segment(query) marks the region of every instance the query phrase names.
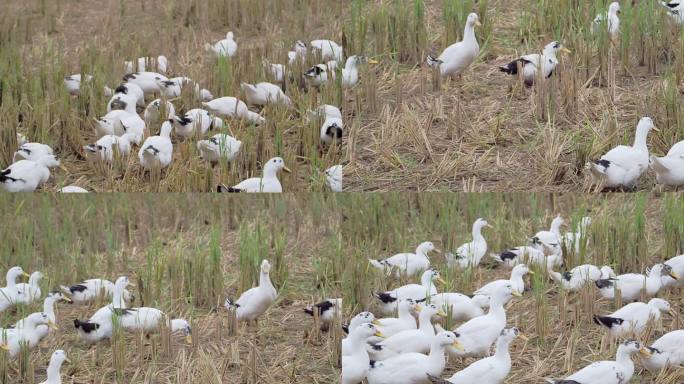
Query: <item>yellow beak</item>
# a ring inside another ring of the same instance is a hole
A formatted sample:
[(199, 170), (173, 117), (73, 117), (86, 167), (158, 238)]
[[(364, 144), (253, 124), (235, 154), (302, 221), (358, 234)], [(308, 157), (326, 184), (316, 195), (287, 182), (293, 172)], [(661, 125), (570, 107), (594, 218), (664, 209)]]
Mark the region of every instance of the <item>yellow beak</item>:
[(442, 284), (446, 284), (446, 282), (441, 278), (437, 278), (436, 280)]
[(530, 270), (529, 269), (528, 273), (533, 275), (536, 273), (534, 271)]
[(481, 27), (482, 25), (480, 21), (478, 21), (480, 20), (476, 21), (475, 26)]
[(48, 321), (48, 327), (54, 330), (58, 330), (59, 329), (57, 325), (53, 322), (52, 321)]
[(185, 340), (187, 344), (193, 344), (193, 340), (192, 335), (186, 335)]
[(67, 297), (63, 297), (63, 301), (64, 301), (68, 303), (73, 303), (73, 300)]
[(10, 349), (10, 347), (6, 344), (0, 344), (0, 349), (7, 351), (11, 350)]
[(420, 312), (422, 310), (422, 306), (420, 304), (416, 304), (415, 309), (416, 312)]
[(442, 317), (446, 317), (448, 316), (447, 313), (442, 310), (439, 310), (437, 313), (437, 315)]
[(26, 277), (30, 277), (30, 273), (29, 275), (28, 273), (24, 271), (23, 273), (22, 271), (22, 276)]
[(679, 279), (679, 275), (673, 271), (671, 272), (670, 272), (669, 276), (676, 280)]
[(441, 253), (442, 252), (438, 249), (433, 249), (433, 251), (437, 253)]
[(376, 331), (374, 335), (374, 336), (382, 338), (386, 338), (385, 337), (380, 331)]
[(368, 62), (368, 64), (378, 64), (379, 62), (375, 60), (371, 59), (369, 59)]
[(563, 53), (569, 54), (573, 52), (572, 51), (564, 47), (559, 50)]
[(524, 341), (529, 341), (529, 338), (523, 334), (521, 332), (519, 335), (518, 333), (518, 338), (519, 338)]
[(520, 297), (522, 296), (522, 294), (516, 290), (513, 290), (512, 293), (513, 296)]
[(452, 343), (452, 347), (460, 351), (463, 351), (464, 349), (464, 348), (459, 341), (454, 341), (454, 343)]
[(494, 229), (492, 228), (494, 228), (491, 224), (487, 224), (486, 227)]
[(657, 127), (654, 127), (651, 129), (657, 132), (661, 132), (660, 131)]
[(640, 354), (646, 357), (650, 357), (651, 355), (651, 351), (646, 348), (641, 348), (639, 351)]
[(376, 319), (375, 319), (371, 321), (371, 324), (376, 325), (381, 325), (381, 323)]
[(286, 173), (291, 173), (292, 171), (287, 167), (283, 167), (283, 171), (288, 172)]
[(670, 308), (668, 311), (668, 313), (672, 316), (676, 316), (676, 311), (674, 309)]
[(66, 358), (65, 357), (65, 362), (71, 364), (72, 363), (70, 359)]

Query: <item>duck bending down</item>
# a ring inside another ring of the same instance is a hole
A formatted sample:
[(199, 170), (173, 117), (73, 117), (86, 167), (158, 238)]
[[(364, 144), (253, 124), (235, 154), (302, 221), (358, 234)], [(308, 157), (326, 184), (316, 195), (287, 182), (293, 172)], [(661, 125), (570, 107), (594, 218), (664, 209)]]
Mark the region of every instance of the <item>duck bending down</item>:
[(427, 56), (427, 64), (431, 67), (437, 67), (441, 77), (450, 77), (454, 79), (468, 68), (475, 60), (479, 54), (480, 48), (475, 35), (475, 27), (481, 25), (477, 14), (472, 13), (468, 15), (465, 27), (463, 41), (453, 44), (448, 47), (436, 58), (432, 56)]
[[(69, 286), (60, 285), (60, 288), (74, 303), (83, 305), (93, 303), (99, 296), (107, 300), (112, 300), (115, 288), (115, 284), (108, 280), (97, 278), (95, 279), (89, 279), (81, 281), (80, 283)], [(134, 298), (130, 291), (124, 288), (123, 297), (126, 302), (131, 302)]]
[(129, 331), (140, 332), (147, 334), (158, 332), (164, 323), (167, 326), (171, 334), (182, 334), (188, 344), (192, 344), (192, 332), (189, 322), (181, 318), (171, 319), (162, 311), (156, 308), (146, 307), (140, 307), (127, 309), (123, 311), (120, 317), (120, 323), (122, 328)]
[[(57, 321), (55, 311), (55, 304), (59, 302), (71, 302), (71, 300), (62, 293), (58, 291), (50, 292), (43, 301), (43, 311), (48, 317), (48, 318), (52, 323), (57, 324)], [(41, 340), (49, 334), (50, 326), (42, 324), (35, 327), (35, 344), (33, 345), (29, 344), (30, 347), (34, 347)], [(23, 328), (25, 318), (16, 322), (13, 326), (15, 328)]]
[(200, 158), (208, 162), (213, 166), (217, 164), (222, 160), (228, 162), (232, 162), (237, 156), (242, 145), (242, 142), (227, 134), (219, 133), (206, 140), (199, 140), (196, 145), (200, 154)]
[(473, 268), (477, 267), (487, 251), (487, 243), (482, 233), (482, 229), (486, 227), (492, 228), (487, 221), (479, 217), (473, 224), (472, 229), (472, 236), (473, 240), (471, 242), (460, 245), (454, 253), (445, 253), (445, 257), (449, 268), (458, 267), (462, 269), (469, 268)]
[(512, 268), (518, 264), (525, 263), (530, 266), (536, 265), (546, 269), (547, 262), (547, 258), (544, 253), (544, 252), (532, 246), (519, 246), (517, 247), (507, 249), (498, 253), (492, 253), (491, 257), (508, 268)]
[[(524, 277), (528, 274), (535, 274), (524, 264), (519, 264), (514, 267), (511, 272), (510, 279), (495, 280), (476, 290), (473, 295), (473, 300), (485, 308), (489, 308), (490, 297), (504, 285), (509, 284), (516, 291), (522, 293), (525, 289), (525, 284)], [(504, 305), (508, 303), (505, 301)]]
[(615, 299), (616, 289), (620, 294), (623, 301), (628, 302), (639, 300), (643, 289), (647, 297), (652, 297), (656, 295), (664, 285), (663, 281), (663, 277), (668, 277), (679, 280), (679, 276), (672, 269), (672, 267), (666, 264), (657, 264), (648, 270), (646, 275), (633, 273), (619, 275), (611, 278), (603, 278), (596, 281), (595, 283), (599, 290), (601, 296), (607, 299)]
[(658, 131), (650, 117), (644, 117), (638, 123), (634, 142), (632, 146), (628, 146), (620, 145), (612, 149), (604, 155), (598, 160), (587, 164), (593, 178), (607, 188), (624, 188), (631, 189), (635, 187), (637, 182), (649, 166), (649, 151), (647, 145), (647, 137), (651, 130)]
[(445, 348), (450, 347), (456, 349), (462, 348), (460, 341), (460, 335), (454, 332), (444, 331), (436, 335), (432, 340), (429, 354), (427, 355), (420, 353), (407, 353), (382, 361), (372, 362), (369, 371), (367, 379), (369, 384), (428, 384), (430, 383), (427, 375), (440, 376), (444, 370), (446, 365)]
[(34, 142), (29, 142), (23, 144), (19, 146), (18, 150), (14, 153), (13, 160), (15, 162), (21, 160), (27, 160), (36, 161), (40, 158), (44, 156), (53, 155), (54, 153), (53, 149), (48, 145), (40, 143)]
[(430, 296), (437, 294), (437, 289), (434, 284), (435, 279), (436, 280), (444, 284), (439, 271), (430, 269), (422, 273), (420, 284), (408, 284), (392, 290), (379, 293), (374, 293), (374, 295), (381, 303), (381, 309), (383, 313), (392, 313), (397, 310), (398, 300), (409, 298), (417, 302), (419, 302)]
[(446, 379), (428, 375), (433, 384), (464, 384), (468, 383), (489, 384), (503, 384), (511, 370), (512, 364), (510, 353), (510, 344), (517, 338), (527, 341), (527, 337), (522, 334), (517, 328), (505, 328), (500, 334), (496, 342), (496, 350), (494, 355), (477, 361)]
[(370, 366), (370, 360), (367, 348), (367, 340), (372, 337), (383, 337), (383, 334), (377, 330), (373, 324), (367, 323), (359, 326), (352, 331), (347, 339), (349, 343), (349, 350), (347, 354), (342, 354), (342, 367), (341, 380), (342, 384), (357, 384), (363, 381), (367, 376)]
[(237, 51), (238, 47), (237, 43), (235, 41), (234, 34), (232, 31), (227, 33), (225, 39), (220, 40), (212, 45), (213, 44), (207, 43), (205, 45), (205, 51), (212, 53), (216, 57), (231, 57), (235, 55)]
[(549, 384), (573, 384), (577, 383), (586, 384), (620, 384), (629, 383), (634, 373), (635, 368), (631, 356), (636, 353), (648, 356), (650, 353), (648, 349), (644, 348), (642, 344), (633, 340), (629, 340), (624, 342), (618, 347), (615, 361), (602, 361), (594, 362), (569, 376), (563, 379), (545, 379)]
[(242, 83), (241, 88), (245, 94), (247, 102), (252, 105), (263, 106), (270, 104), (283, 104), (287, 106), (292, 106), (293, 104), (291, 100), (282, 90), (279, 86), (271, 83), (263, 82), (255, 84)]
[(649, 323), (653, 321), (656, 322), (660, 319), (662, 313), (667, 313), (674, 314), (669, 303), (663, 299), (655, 298), (646, 303), (638, 302), (631, 303), (624, 306), (611, 314), (604, 316), (594, 315), (594, 322), (599, 325), (607, 328), (610, 335), (614, 338), (623, 337), (631, 334), (640, 335)]
[(21, 320), (22, 324), (22, 328), (16, 328), (0, 329), (0, 344), (4, 345), (3, 349), (8, 350), (11, 358), (16, 357), (24, 346), (29, 349), (31, 349), (38, 345), (39, 339), (38, 326), (45, 325), (57, 330), (56, 325), (52, 322), (47, 314), (39, 312), (33, 313)]
[(62, 163), (53, 155), (46, 155), (34, 161), (28, 160), (21, 160), (14, 163), (4, 170), (0, 171), (0, 189), (9, 192), (33, 192), (47, 182), (51, 176), (50, 168), (60, 167)]
[(290, 173), (290, 169), (286, 167), (283, 159), (279, 157), (276, 157), (269, 160), (264, 167), (262, 177), (249, 178), (232, 187), (228, 187), (224, 185), (219, 185), (217, 189), (218, 192), (222, 192), (235, 193), (239, 192), (256, 193), (282, 193), (283, 189), (277, 175), (280, 170)]
[(235, 301), (229, 298), (225, 302), (225, 307), (230, 311), (235, 311), (238, 321), (255, 321), (276, 301), (278, 294), (270, 279), (270, 274), (271, 266), (268, 260), (262, 260), (260, 268), (260, 272), (259, 285), (246, 291)]
[(99, 309), (86, 321), (82, 321), (78, 319), (74, 319), (74, 326), (77, 330), (79, 337), (89, 343), (95, 343), (105, 339), (111, 339), (114, 328), (114, 317), (120, 317), (127, 311), (124, 296), (124, 291), (129, 284), (129, 279), (125, 276), (121, 276), (116, 281), (114, 285), (114, 290), (111, 303)]
[(557, 56), (558, 52), (567, 53), (571, 52), (559, 42), (555, 41), (546, 45), (541, 54), (530, 54), (522, 56), (504, 66), (499, 67), (500, 70), (510, 75), (518, 75), (520, 70), (520, 74), (527, 86), (532, 86), (538, 77), (541, 67), (541, 78), (546, 79), (550, 78), (559, 63)]
[(388, 258), (380, 260), (369, 259), (370, 264), (377, 269), (385, 273), (389, 273), (394, 272), (394, 275), (398, 278), (402, 275), (414, 276), (430, 268), (429, 252), (434, 252), (441, 253), (435, 247), (432, 242), (422, 242), (416, 249), (415, 253), (402, 253), (396, 254)]
[(548, 275), (552, 280), (560, 285), (562, 289), (574, 292), (578, 291), (590, 283), (594, 283), (602, 278), (602, 272), (598, 267), (590, 264), (584, 264), (562, 273), (556, 272), (551, 269), (548, 270)]

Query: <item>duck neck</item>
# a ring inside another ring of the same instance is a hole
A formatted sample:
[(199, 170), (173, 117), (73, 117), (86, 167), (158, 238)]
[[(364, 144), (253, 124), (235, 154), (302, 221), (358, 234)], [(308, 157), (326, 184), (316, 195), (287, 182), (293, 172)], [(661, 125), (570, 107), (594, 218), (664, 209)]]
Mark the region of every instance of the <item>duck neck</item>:
[(55, 301), (56, 300), (51, 297), (47, 297), (44, 301), (43, 306), (43, 312), (47, 314), (51, 321), (55, 322), (55, 318), (56, 318), (54, 310), (54, 305)]
[(263, 272), (263, 270), (260, 274), (259, 285), (260, 287), (274, 289), (268, 272)]
[(47, 384), (61, 384), (61, 374), (60, 374), (62, 363), (61, 361), (51, 361), (47, 369)]
[(350, 342), (352, 351), (352, 355), (360, 358), (364, 360), (369, 360), (368, 352), (366, 346), (366, 340), (363, 336), (358, 333), (354, 333), (353, 335), (350, 335)]
[(523, 277), (524, 273), (522, 271), (518, 270), (514, 270), (511, 274), (511, 281), (514, 285), (515, 287), (520, 286), (524, 286), (524, 281)]
[(497, 318), (503, 317), (505, 319), (506, 315), (504, 307), (504, 304), (502, 299), (496, 297), (492, 297), (490, 300), (490, 308), (488, 314), (493, 316)]
[(562, 279), (562, 277), (561, 273), (553, 271), (551, 267), (549, 267), (547, 271), (548, 274), (551, 279), (556, 282), (560, 283)]
[(124, 290), (125, 288), (123, 284), (116, 284), (114, 288), (112, 302), (112, 306), (115, 308), (126, 308), (126, 305), (124, 299)]
[(399, 305), (398, 310), (398, 318), (402, 320), (413, 319), (413, 317), (410, 312), (410, 309), (408, 305)]
[(648, 151), (647, 144), (647, 138), (649, 131), (647, 128), (643, 128), (639, 127), (637, 130), (633, 147), (637, 149)]
[(463, 41), (467, 43), (472, 43), (470, 44), (477, 43), (477, 41), (475, 35), (474, 26), (467, 22), (464, 31), (464, 37)]
[(550, 48), (545, 48), (542, 53), (543, 56), (547, 58), (553, 59), (553, 60), (557, 61), (557, 59), (556, 50), (552, 47), (548, 47)]
[(480, 241), (484, 241), (484, 238), (481, 232), (482, 228), (480, 225), (474, 225), (472, 229), (472, 233), (473, 241), (477, 242)]
[(509, 347), (512, 340), (504, 338), (499, 338), (496, 344), (496, 348), (495, 357), (497, 359), (504, 360), (510, 362), (511, 358), (510, 359)]
[(39, 282), (41, 278), (37, 275), (34, 274), (30, 276), (29, 281), (29, 286), (33, 289), (37, 289), (39, 286)]
[(662, 286), (662, 282), (661, 271), (659, 270), (653, 271), (652, 269), (646, 278), (647, 280), (647, 284), (648, 291), (650, 291), (655, 290), (655, 291), (659, 290)]
[(277, 178), (277, 170), (271, 167), (265, 167), (263, 173), (263, 178)]
[(445, 347), (437, 340), (434, 340), (431, 346), (428, 358), (430, 367), (429, 366), (430, 370), (433, 370), (441, 372), (444, 368), (446, 364), (446, 359), (444, 351)]
[(16, 285), (16, 280), (18, 277), (16, 274), (11, 271), (7, 273), (6, 278), (6, 286), (10, 288), (15, 287)]
[(621, 345), (618, 349), (616, 355), (616, 362), (621, 365), (625, 365), (627, 366), (632, 365), (633, 367), (633, 363), (631, 359), (631, 354), (630, 352), (626, 350), (625, 346)]
[(431, 322), (431, 318), (432, 316), (429, 312), (424, 310), (420, 313), (419, 320), (419, 330), (428, 335), (434, 336), (435, 335), (435, 331), (433, 326)]

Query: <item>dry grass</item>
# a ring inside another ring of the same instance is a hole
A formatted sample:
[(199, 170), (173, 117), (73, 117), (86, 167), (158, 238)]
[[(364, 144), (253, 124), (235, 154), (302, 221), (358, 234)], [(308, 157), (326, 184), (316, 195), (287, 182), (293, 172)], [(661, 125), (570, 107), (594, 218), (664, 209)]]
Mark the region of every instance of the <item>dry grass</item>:
[[(88, 307), (66, 304), (57, 305), (58, 330), (51, 333), (38, 349), (30, 353), (25, 370), (17, 371), (20, 361), (8, 362), (0, 355), (1, 382), (34, 384), (44, 380), (47, 362), (52, 351), (59, 348), (66, 350), (73, 364), (63, 366), (64, 383), (333, 383), (337, 376), (333, 368), (337, 341), (327, 333), (314, 332), (313, 320), (301, 310), (313, 302), (340, 294), (316, 284), (316, 262), (326, 254), (325, 240), (336, 235), (337, 208), (318, 196), (307, 199), (234, 199), (229, 207), (221, 200), (177, 195), (164, 197), (122, 196), (96, 199), (3, 198), (0, 210), (6, 215), (18, 208), (22, 213), (11, 226), (3, 226), (1, 267), (21, 265), (27, 270), (41, 270), (50, 278), (42, 284), (43, 291), (91, 277), (106, 277), (110, 279), (126, 273), (137, 286), (135, 307), (143, 305), (157, 307), (172, 315), (189, 319), (193, 328), (194, 345), (186, 346), (181, 338), (163, 336), (148, 339), (132, 334), (90, 347), (79, 341), (72, 320), (88, 318), (101, 304)], [(236, 335), (229, 334), (228, 314), (222, 304), (226, 297), (236, 297), (242, 285), (252, 286), (256, 273), (254, 263), (266, 256), (273, 262), (272, 279), (279, 292), (279, 300), (259, 321), (258, 326), (242, 324)], [(7, 326), (26, 314), (43, 308), (41, 302), (13, 313), (1, 313), (0, 323)], [(210, 259), (218, 251), (218, 272), (212, 269)], [(254, 249), (255, 238), (262, 241)]]

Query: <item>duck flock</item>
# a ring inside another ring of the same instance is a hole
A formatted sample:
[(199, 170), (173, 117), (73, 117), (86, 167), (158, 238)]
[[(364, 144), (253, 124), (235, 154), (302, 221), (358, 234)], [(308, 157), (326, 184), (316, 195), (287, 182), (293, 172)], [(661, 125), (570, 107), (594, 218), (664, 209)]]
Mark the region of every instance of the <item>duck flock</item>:
[[(432, 242), (421, 243), (414, 253), (401, 253), (382, 260), (369, 260), (370, 265), (389, 278), (420, 278), (419, 282), (405, 285), (386, 291), (373, 293), (375, 304), (382, 316), (366, 311), (356, 314), (346, 327), (348, 335), (342, 342), (342, 384), (357, 384), (366, 381), (370, 384), (385, 384), (474, 383), (503, 384), (515, 363), (508, 350), (513, 342), (527, 342), (528, 338), (518, 329), (509, 325), (506, 305), (526, 291), (525, 276), (539, 270), (561, 290), (571, 293), (594, 288), (603, 298), (613, 301), (618, 295), (624, 306), (612, 313), (599, 310), (593, 318), (596, 327), (602, 329), (608, 339), (619, 343), (615, 360), (597, 361), (564, 378), (539, 378), (555, 384), (623, 384), (629, 382), (636, 370), (631, 356), (637, 355), (641, 365), (652, 373), (684, 364), (684, 330), (672, 330), (655, 340), (643, 341), (648, 327), (659, 321), (663, 315), (677, 315), (667, 301), (656, 297), (660, 291), (682, 286), (684, 273), (684, 254), (654, 265), (643, 273), (616, 274), (610, 266), (579, 265), (561, 272), (564, 262), (563, 251), (578, 251), (587, 245), (591, 218), (585, 217), (579, 223), (575, 232), (560, 233), (564, 221), (560, 216), (554, 219), (549, 230), (543, 230), (530, 237), (526, 244), (490, 254), (496, 263), (510, 270), (510, 279), (491, 280), (469, 295), (457, 292), (440, 292), (435, 284), (444, 282), (440, 272), (432, 268), (429, 253), (438, 251)], [(484, 219), (478, 219), (472, 227), (472, 241), (444, 254), (449, 269), (476, 270), (489, 250), (482, 230), (490, 226)], [(447, 358), (456, 364), (458, 371), (450, 377), (442, 377), (447, 365)], [(440, 317), (459, 324), (451, 329), (444, 329), (439, 321)], [(469, 365), (458, 364), (465, 358), (480, 358)]]
[[(43, 300), (43, 308), (41, 312), (32, 313), (12, 324), (0, 324), (0, 354), (6, 353), (11, 360), (18, 358), (24, 350), (29, 351), (37, 347), (41, 341), (54, 332), (67, 332), (58, 328), (55, 310), (56, 303), (66, 302), (83, 307), (83, 318), (73, 319), (73, 325), (78, 337), (86, 345), (91, 345), (112, 339), (117, 329), (134, 333), (151, 334), (165, 332), (183, 337), (187, 344), (193, 344), (191, 321), (181, 318), (172, 318), (160, 309), (149, 307), (130, 307), (129, 303), (135, 300), (135, 295), (128, 289), (131, 285), (127, 276), (120, 276), (113, 282), (100, 278), (88, 279), (72, 285), (61, 285), (43, 297), (40, 285), (43, 273), (34, 271), (30, 276), (18, 265), (9, 269), (6, 275), (6, 286), (0, 289), (0, 312), (8, 311), (19, 304), (28, 305)], [(256, 322), (278, 298), (278, 293), (270, 278), (271, 265), (268, 260), (262, 260), (260, 267), (260, 276), (258, 285), (242, 293), (237, 300), (227, 298), (224, 305), (238, 322)], [(47, 380), (45, 384), (61, 384), (60, 368), (63, 362), (68, 362), (67, 353), (63, 350), (56, 350), (52, 355), (47, 371)], [(110, 302), (88, 317), (87, 306), (100, 300)], [(28, 283), (16, 283), (21, 276), (28, 276)]]
[[(295, 103), (284, 91), (286, 83), (290, 81), (318, 88), (337, 82), (345, 89), (353, 87), (359, 82), (359, 67), (376, 61), (357, 55), (345, 56), (343, 47), (334, 41), (318, 39), (307, 43), (298, 40), (287, 56), (287, 65), (263, 61), (264, 71), (274, 82), (242, 83), (241, 88), (245, 97), (244, 101), (232, 96), (217, 97), (187, 76), (166, 77), (170, 70), (169, 60), (164, 56), (139, 58), (137, 62), (124, 61), (123, 66), (126, 72), (121, 84), (113, 89), (106, 87), (105, 94), (112, 96), (107, 106), (108, 113), (95, 121), (96, 142), (83, 147), (83, 157), (110, 164), (117, 157), (126, 157), (137, 152), (138, 162), (142, 171), (163, 170), (174, 161), (174, 140), (195, 140), (198, 156), (213, 165), (234, 160), (243, 146), (240, 140), (228, 134), (215, 132), (230, 130), (227, 119), (241, 119), (257, 127), (265, 122), (264, 116), (248, 107), (261, 108), (270, 104), (292, 109)], [(655, 126), (650, 118), (644, 117), (639, 123), (633, 145), (617, 147), (586, 165), (597, 184), (607, 188), (632, 189), (643, 174), (650, 168), (655, 172), (658, 183), (671, 186), (684, 185), (684, 141), (677, 142), (664, 157), (649, 156), (646, 137)], [(48, 180), (52, 168), (61, 164), (50, 146), (29, 141), (25, 136), (18, 134), (19, 147), (14, 156), (14, 163), (0, 172), (0, 189), (7, 191), (34, 191)], [(481, 24), (478, 15), (472, 12), (466, 19), (463, 40), (450, 45), (438, 56), (427, 56), (426, 64), (444, 78), (458, 78), (476, 59), (481, 52), (474, 29)], [(542, 52), (524, 55), (499, 68), (503, 72), (521, 77), (528, 86), (552, 76), (559, 63), (558, 53), (570, 52), (562, 43), (555, 41), (547, 44)], [(217, 190), (223, 192), (283, 192), (278, 176), (280, 170), (288, 171), (281, 157), (276, 157), (264, 163), (262, 175), (232, 186), (218, 185)], [(340, 142), (344, 133), (344, 118), (338, 106), (321, 105), (301, 118), (306, 120), (313, 117), (320, 121), (320, 143), (323, 149)], [(592, 25), (593, 32), (605, 29), (613, 40), (620, 36), (620, 4), (613, 1), (605, 13), (597, 15)], [(217, 57), (232, 57), (240, 53), (233, 33), (229, 32), (224, 39), (204, 46), (207, 53)], [(93, 81), (92, 75), (76, 74), (64, 78), (65, 91), (78, 98), (82, 85)], [(343, 166), (336, 165), (322, 172), (333, 192), (341, 190)], [(663, 2), (663, 7), (675, 22), (681, 23), (684, 4), (678, 0)], [(180, 112), (173, 102), (186, 92), (191, 92), (198, 103), (195, 108)], [(323, 62), (303, 72), (302, 79), (294, 79), (290, 70), (294, 66), (316, 60)], [(60, 188), (60, 192), (88, 192), (83, 188), (72, 185)]]

